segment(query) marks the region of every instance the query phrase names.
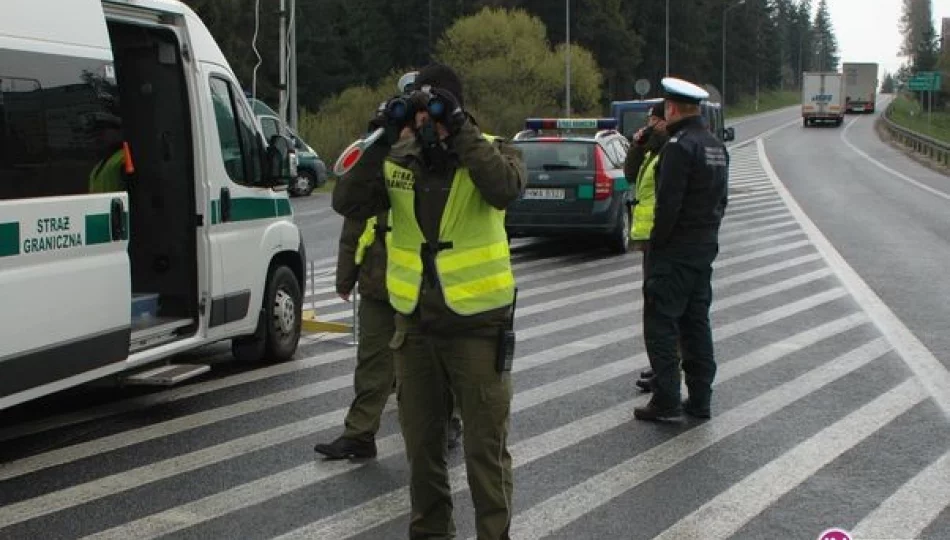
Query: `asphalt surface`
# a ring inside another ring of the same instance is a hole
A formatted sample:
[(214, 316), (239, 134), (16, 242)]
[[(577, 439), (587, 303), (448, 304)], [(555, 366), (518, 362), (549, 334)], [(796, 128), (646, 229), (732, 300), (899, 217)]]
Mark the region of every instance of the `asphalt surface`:
[[(950, 538), (950, 424), (941, 398), (908, 360), (906, 343), (893, 341), (880, 307), (871, 306), (785, 195), (783, 184), (848, 263), (943, 363), (947, 308), (941, 304), (947, 226), (939, 196), (912, 194), (910, 184), (851, 154), (836, 128), (803, 131), (795, 109), (735, 124), (738, 142), (732, 149), (731, 199), (714, 276), (713, 325), (719, 363), (712, 420), (660, 426), (633, 421), (633, 407), (648, 400), (632, 383), (647, 362), (641, 337), (640, 255), (612, 256), (592, 243), (516, 240), (512, 249), (520, 288), (510, 447), (516, 468), (512, 538), (814, 538), (835, 525), (857, 532), (856, 538)], [(0, 538), (361, 538), (405, 538), (408, 520), (407, 464), (392, 401), (378, 434), (379, 459), (368, 462), (326, 462), (314, 457), (312, 445), (338, 436), (350, 398), (355, 352), (346, 335), (308, 336), (294, 362), (253, 368), (229, 362), (226, 345), (212, 346), (194, 357), (215, 363), (211, 373), (179, 387), (156, 390), (84, 389), (34, 403), (0, 415)], [(327, 194), (293, 201), (315, 268), (309, 299), (324, 320), (348, 321), (352, 308), (333, 296), (332, 284), (339, 219), (329, 210)], [(846, 131), (850, 142), (889, 166), (937, 188), (942, 180), (876, 142), (866, 117)], [(449, 454), (459, 539), (474, 537), (473, 511), (460, 449)], [(751, 138), (768, 133), (765, 161)]]

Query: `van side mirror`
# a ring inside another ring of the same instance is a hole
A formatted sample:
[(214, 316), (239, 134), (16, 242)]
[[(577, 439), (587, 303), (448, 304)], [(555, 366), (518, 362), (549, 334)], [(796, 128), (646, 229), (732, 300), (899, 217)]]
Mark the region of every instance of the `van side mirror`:
[(735, 131), (734, 127), (728, 127), (723, 129), (723, 133), (722, 137), (724, 142), (729, 142), (735, 140)]
[(273, 135), (270, 140), (266, 153), (267, 175), (267, 180), (272, 186), (287, 185), (297, 176), (297, 158), (296, 154), (293, 150), (293, 145), (289, 138), (282, 135)]

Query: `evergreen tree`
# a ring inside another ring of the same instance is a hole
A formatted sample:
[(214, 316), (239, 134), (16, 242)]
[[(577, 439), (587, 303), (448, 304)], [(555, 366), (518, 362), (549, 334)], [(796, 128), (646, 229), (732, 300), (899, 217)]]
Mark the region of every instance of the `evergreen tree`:
[(827, 0), (820, 0), (813, 24), (814, 38), (816, 41), (816, 60), (817, 64), (816, 68), (821, 71), (837, 71), (839, 66), (840, 57), (838, 53), (838, 48), (837, 41), (832, 26), (827, 6)]

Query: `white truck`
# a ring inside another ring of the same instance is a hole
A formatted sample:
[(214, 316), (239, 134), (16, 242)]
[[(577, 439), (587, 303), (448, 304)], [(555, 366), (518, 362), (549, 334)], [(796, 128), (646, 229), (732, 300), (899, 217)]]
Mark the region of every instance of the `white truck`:
[(875, 108), (878, 84), (878, 63), (842, 63), (842, 70), (844, 77), (844, 89), (846, 113), (873, 113)]
[(843, 76), (837, 72), (804, 72), (803, 76), (802, 89), (802, 110), (803, 126), (807, 127), (820, 123), (831, 123), (838, 127), (843, 123), (844, 113)]
[(285, 189), (296, 169), (290, 141), (278, 135), (267, 141), (231, 68), (206, 26), (185, 3), (165, 0), (5, 0), (0, 21), (0, 321), (0, 409), (109, 376), (137, 384), (173, 384), (209, 370), (209, 365), (168, 364), (173, 355), (227, 339), (238, 359), (281, 361), (291, 358), (299, 343), (306, 263), (304, 245)]

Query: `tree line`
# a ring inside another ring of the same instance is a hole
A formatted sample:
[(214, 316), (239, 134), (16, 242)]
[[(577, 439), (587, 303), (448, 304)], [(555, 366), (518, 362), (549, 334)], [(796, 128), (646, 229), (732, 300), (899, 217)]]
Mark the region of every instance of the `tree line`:
[(941, 106), (950, 100), (950, 50), (950, 43), (945, 44), (934, 26), (932, 0), (903, 0), (901, 17), (898, 24), (902, 35), (902, 41), (897, 55), (904, 57), (905, 61), (895, 74), (885, 74), (882, 86), (883, 90), (894, 90), (905, 85), (915, 73), (936, 71), (942, 74), (941, 81), (942, 87), (934, 96), (935, 104)]
[[(455, 64), (470, 87), (465, 69), (496, 70), (481, 87), (505, 103), (519, 102), (517, 114), (528, 108), (556, 113), (564, 107), (564, 91), (524, 87), (526, 80), (564, 87), (564, 55), (568, 21), (565, 0), (297, 0), (294, 18), (297, 33), (298, 97), (302, 118), (309, 113), (340, 114), (342, 95), (368, 103), (378, 88), (393, 93), (393, 76), (441, 57)], [(814, 6), (812, 0), (669, 0), (669, 73), (720, 90), (725, 51), (726, 103), (767, 91), (799, 89), (802, 70), (837, 70), (841, 58), (825, 0)], [(666, 2), (659, 0), (570, 0), (570, 32), (572, 56), (578, 56), (571, 82), (580, 89), (593, 80), (597, 91), (572, 90), (572, 109), (603, 113), (611, 100), (638, 98), (633, 85), (641, 77), (651, 82), (649, 97), (657, 96), (659, 81), (666, 73)], [(253, 74), (257, 96), (274, 106), (277, 100), (279, 0), (185, 0), (206, 22), (246, 89), (251, 90)], [(471, 56), (474, 50), (496, 51), (502, 44), (512, 49), (491, 57), (502, 63), (491, 67)], [(486, 120), (508, 126), (512, 121), (494, 118), (504, 112), (482, 100)], [(491, 25), (505, 25), (498, 13), (526, 18), (515, 22), (510, 35)], [(465, 41), (477, 49), (458, 49), (447, 37), (451, 31), (464, 33)], [(462, 21), (487, 12), (497, 15), (483, 19), (482, 26), (458, 27)], [(508, 71), (518, 76), (505, 81), (503, 63), (514, 64)], [(532, 75), (519, 68), (530, 62), (537, 62)], [(535, 108), (525, 103), (536, 97), (542, 100)], [(592, 72), (584, 74), (589, 56)], [(256, 51), (251, 47), (256, 28)], [(366, 110), (360, 111), (365, 125)]]
[[(541, 20), (552, 43), (563, 43), (566, 32), (565, 2), (560, 0), (297, 0), (294, 14), (297, 31), (299, 105), (316, 111), (324, 100), (352, 86), (377, 84), (394, 68), (418, 67), (431, 59), (440, 36), (459, 19), (479, 12), (483, 7), (521, 9)], [(837, 45), (824, 0), (813, 10), (812, 0), (670, 0), (670, 73), (719, 87), (721, 77), (723, 20), (726, 32), (727, 101), (732, 101), (757, 90), (798, 87), (801, 70), (834, 69), (838, 66)], [(635, 98), (634, 81), (644, 77), (656, 85), (665, 72), (666, 3), (661, 0), (570, 0), (571, 41), (591, 51), (603, 74), (604, 101)], [(243, 83), (249, 88), (257, 57), (250, 43), (255, 31), (255, 5), (258, 9), (257, 46), (262, 61), (257, 71), (257, 93), (267, 102), (276, 102), (278, 66), (278, 0), (185, 0), (206, 22)], [(491, 29), (485, 29), (485, 40), (493, 39)]]

